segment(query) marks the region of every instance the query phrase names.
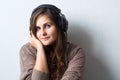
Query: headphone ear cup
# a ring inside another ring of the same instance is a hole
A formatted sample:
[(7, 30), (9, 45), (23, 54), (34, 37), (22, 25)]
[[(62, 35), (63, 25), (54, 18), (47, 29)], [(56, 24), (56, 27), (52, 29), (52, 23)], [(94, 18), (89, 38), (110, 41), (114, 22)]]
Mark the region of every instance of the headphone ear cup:
[(68, 26), (68, 22), (64, 15), (65, 14), (60, 13), (59, 16), (60, 14), (60, 19), (59, 24), (61, 28), (63, 31), (63, 32), (67, 32)]

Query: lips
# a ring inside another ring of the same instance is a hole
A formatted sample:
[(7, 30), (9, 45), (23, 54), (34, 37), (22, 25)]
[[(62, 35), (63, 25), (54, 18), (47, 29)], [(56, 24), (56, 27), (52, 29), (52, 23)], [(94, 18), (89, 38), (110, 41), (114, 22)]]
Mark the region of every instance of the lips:
[(49, 37), (44, 37), (40, 39), (43, 40), (45, 41), (49, 39)]

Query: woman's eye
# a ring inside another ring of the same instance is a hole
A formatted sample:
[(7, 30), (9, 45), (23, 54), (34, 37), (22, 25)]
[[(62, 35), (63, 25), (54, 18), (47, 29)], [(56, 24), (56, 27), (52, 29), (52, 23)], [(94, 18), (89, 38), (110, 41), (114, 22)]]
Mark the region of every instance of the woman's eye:
[(46, 25), (46, 27), (47, 29), (51, 27), (51, 25)]
[(39, 31), (40, 29), (40, 27), (36, 27), (36, 31)]

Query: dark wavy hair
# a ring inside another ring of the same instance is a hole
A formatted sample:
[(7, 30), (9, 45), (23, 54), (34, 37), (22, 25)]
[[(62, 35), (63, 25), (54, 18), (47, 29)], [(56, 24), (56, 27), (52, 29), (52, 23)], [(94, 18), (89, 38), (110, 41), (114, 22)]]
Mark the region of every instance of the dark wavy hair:
[(47, 8), (41, 8), (37, 10), (31, 15), (30, 22), (30, 32), (31, 30), (33, 34), (36, 38), (36, 26), (35, 28), (36, 24), (36, 21), (39, 15), (40, 16), (45, 15), (49, 17), (49, 19), (53, 21), (55, 24), (57, 28), (58, 36), (56, 41), (55, 44), (54, 48), (50, 49), (45, 49), (46, 54), (50, 53), (49, 54), (48, 59), (49, 57), (48, 61), (50, 64), (48, 65), (50, 73), (50, 80), (59, 80), (63, 74), (65, 70), (65, 66), (66, 66), (64, 57), (66, 48), (66, 42), (67, 40), (65, 32), (63, 32), (59, 25), (58, 20), (59, 16), (58, 13), (57, 13), (53, 10), (51, 10)]

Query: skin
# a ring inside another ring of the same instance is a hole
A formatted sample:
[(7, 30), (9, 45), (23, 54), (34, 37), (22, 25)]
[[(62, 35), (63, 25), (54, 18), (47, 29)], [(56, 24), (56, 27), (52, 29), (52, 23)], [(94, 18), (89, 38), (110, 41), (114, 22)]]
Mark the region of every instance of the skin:
[(46, 55), (44, 50), (44, 46), (53, 45), (54, 45), (55, 42), (57, 38), (57, 29), (55, 24), (50, 20), (48, 16), (44, 15), (40, 16), (39, 15), (36, 21), (36, 26), (37, 30), (36, 34), (37, 38), (31, 33), (33, 32), (30, 32), (29, 39), (30, 42), (33, 47), (37, 49), (37, 53), (36, 60), (35, 64), (34, 69), (47, 73), (49, 73), (47, 62)]
[(42, 44), (46, 46), (51, 45), (56, 41), (57, 37), (57, 29), (55, 25), (55, 24), (49, 19), (50, 18), (45, 15), (41, 16), (39, 16), (36, 22), (37, 33), (37, 37), (42, 43)]

